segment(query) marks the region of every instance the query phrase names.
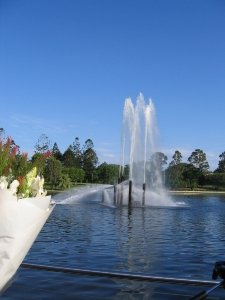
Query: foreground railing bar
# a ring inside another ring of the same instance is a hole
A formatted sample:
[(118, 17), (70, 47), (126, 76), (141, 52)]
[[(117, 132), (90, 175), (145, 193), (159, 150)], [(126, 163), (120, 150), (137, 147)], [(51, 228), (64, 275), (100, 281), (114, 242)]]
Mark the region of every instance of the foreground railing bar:
[(95, 270), (75, 268), (67, 268), (48, 265), (43, 265), (27, 263), (22, 263), (21, 266), (22, 268), (38, 270), (42, 270), (55, 272), (59, 272), (71, 274), (76, 274), (93, 276), (97, 276), (115, 278), (126, 279), (139, 280), (143, 280), (153, 282), (167, 283), (176, 284), (186, 285), (203, 286), (212, 286), (220, 282), (216, 281), (196, 280), (191, 279), (179, 278), (168, 277), (152, 276), (144, 274), (138, 273), (113, 272)]

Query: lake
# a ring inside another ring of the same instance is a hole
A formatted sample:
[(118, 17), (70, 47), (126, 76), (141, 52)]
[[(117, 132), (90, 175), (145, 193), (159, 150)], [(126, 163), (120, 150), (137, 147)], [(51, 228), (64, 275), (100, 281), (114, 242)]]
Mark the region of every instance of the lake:
[[(25, 262), (58, 266), (112, 271), (135, 272), (158, 276), (175, 277), (204, 280), (211, 280), (211, 274), (215, 261), (225, 260), (225, 196), (202, 196), (173, 196), (174, 201), (185, 205), (174, 207), (155, 208), (151, 207), (129, 209), (125, 207), (112, 208), (101, 204), (101, 192), (91, 191), (83, 192), (72, 191), (70, 194), (56, 195), (57, 204), (54, 210), (25, 259)], [(195, 287), (130, 280), (81, 275), (75, 275), (20, 268), (11, 285), (1, 298), (13, 300), (28, 299), (137, 299), (189, 299), (192, 295), (209, 288), (205, 287)], [(224, 289), (217, 289), (212, 295), (217, 299), (225, 299), (225, 293)]]

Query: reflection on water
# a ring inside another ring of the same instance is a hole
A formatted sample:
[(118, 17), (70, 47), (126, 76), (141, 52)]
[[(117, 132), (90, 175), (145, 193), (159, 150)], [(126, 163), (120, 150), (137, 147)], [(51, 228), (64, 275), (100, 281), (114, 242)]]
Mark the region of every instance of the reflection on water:
[[(185, 202), (187, 207), (165, 208), (135, 208), (119, 207), (115, 209), (100, 205), (101, 197), (97, 190), (83, 201), (77, 201), (76, 197), (69, 201), (67, 205), (57, 205), (31, 250), (26, 258), (26, 262), (45, 264), (68, 267), (76, 267), (114, 271), (129, 271), (161, 276), (180, 277), (210, 280), (214, 261), (225, 260), (225, 198), (221, 197), (183, 196), (174, 196), (175, 202)], [(188, 287), (172, 285), (155, 284), (146, 282), (73, 275), (23, 269), (21, 268), (11, 286), (1, 299), (120, 299), (188, 299), (190, 295), (202, 291), (202, 287)], [(212, 295), (224, 300), (225, 292), (219, 289)]]

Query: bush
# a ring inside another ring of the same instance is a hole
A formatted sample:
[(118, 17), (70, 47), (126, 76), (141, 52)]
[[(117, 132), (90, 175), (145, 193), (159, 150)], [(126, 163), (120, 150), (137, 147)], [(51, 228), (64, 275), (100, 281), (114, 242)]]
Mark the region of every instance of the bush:
[(63, 168), (62, 172), (63, 172), (64, 175), (68, 175), (68, 178), (69, 176), (71, 182), (76, 183), (82, 183), (84, 180), (85, 174), (84, 170), (77, 168), (72, 167), (70, 168)]

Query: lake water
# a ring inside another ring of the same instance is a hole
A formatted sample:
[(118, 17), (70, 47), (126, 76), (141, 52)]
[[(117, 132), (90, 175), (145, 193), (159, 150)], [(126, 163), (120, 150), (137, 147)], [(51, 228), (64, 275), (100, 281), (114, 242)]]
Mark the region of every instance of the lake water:
[[(158, 276), (175, 277), (204, 280), (211, 280), (211, 274), (215, 262), (219, 260), (225, 260), (225, 198), (221, 196), (173, 196), (174, 202), (184, 202), (186, 206), (171, 208), (135, 208), (129, 211), (127, 207), (114, 208), (101, 205), (101, 193), (97, 192), (79, 194), (76, 192), (56, 197), (56, 201), (61, 202), (56, 207), (32, 247), (24, 262), (59, 266), (112, 271), (135, 272)], [(188, 299), (192, 295), (209, 288), (172, 285), (120, 279), (58, 273), (20, 268), (11, 285), (1, 298), (13, 300), (28, 299), (149, 299)], [(225, 299), (225, 290), (218, 289), (212, 294), (217, 299)]]

